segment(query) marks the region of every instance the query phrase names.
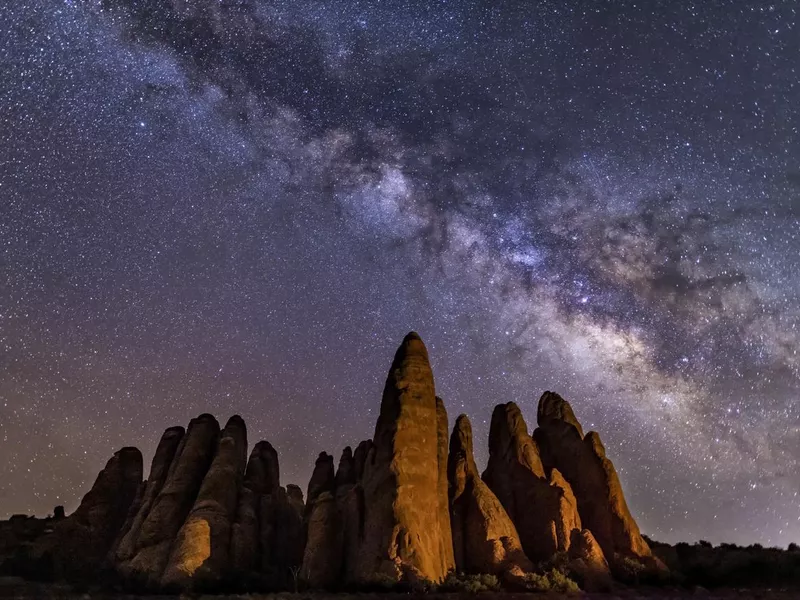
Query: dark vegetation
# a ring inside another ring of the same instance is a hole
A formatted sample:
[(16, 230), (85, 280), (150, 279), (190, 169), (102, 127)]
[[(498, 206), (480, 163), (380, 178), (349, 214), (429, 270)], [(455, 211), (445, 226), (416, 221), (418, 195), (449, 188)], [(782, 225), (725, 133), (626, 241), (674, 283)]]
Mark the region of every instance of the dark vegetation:
[(745, 547), (725, 543), (715, 546), (705, 540), (692, 544), (682, 542), (673, 546), (648, 540), (653, 551), (671, 570), (674, 584), (691, 587), (699, 586), (707, 589), (732, 588), (762, 589), (766, 590), (779, 589), (800, 590), (800, 549), (797, 544), (790, 544), (788, 549), (774, 548), (766, 548), (757, 543)]

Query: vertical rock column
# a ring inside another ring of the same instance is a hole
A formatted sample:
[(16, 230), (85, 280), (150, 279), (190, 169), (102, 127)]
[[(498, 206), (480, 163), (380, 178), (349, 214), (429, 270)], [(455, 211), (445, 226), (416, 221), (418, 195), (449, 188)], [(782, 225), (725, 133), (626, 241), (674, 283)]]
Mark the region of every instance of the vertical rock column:
[(151, 588), (158, 588), (169, 557), (172, 545), (196, 499), (198, 492), (216, 451), (219, 429), (218, 421), (210, 414), (203, 414), (190, 422), (185, 435), (181, 440), (163, 486), (156, 498), (140, 529), (134, 554), (124, 572), (132, 579)]
[(55, 547), (54, 564), (57, 576), (73, 580), (94, 576), (106, 562), (106, 558), (126, 519), (142, 482), (143, 462), (141, 452), (135, 447), (125, 447), (115, 453), (98, 475), (91, 489), (83, 498), (76, 512), (59, 522), (55, 530)]
[(573, 493), (569, 485), (556, 469), (546, 475), (537, 446), (528, 433), (527, 426), (518, 406), (512, 402), (495, 406), (492, 417), (489, 443), (490, 457), (483, 478), (500, 501), (517, 528), (524, 551), (532, 561), (549, 560), (556, 552), (568, 551), (572, 529), (581, 529), (581, 523)]
[(534, 434), (540, 446), (546, 464), (562, 473), (574, 491), (583, 524), (589, 529), (607, 557), (612, 560), (615, 555), (650, 560), (652, 554), (628, 508), (614, 464), (605, 456), (605, 450), (596, 431), (585, 435), (568, 402), (556, 394), (548, 391), (543, 394), (539, 401), (537, 418), (539, 426)]
[(533, 567), (523, 552), (517, 530), (498, 499), (481, 479), (473, 457), (472, 427), (466, 415), (459, 415), (450, 439), (448, 467), (451, 518), (456, 567), (459, 572), (478, 573), (488, 573), (503, 576), (507, 579), (521, 579)]
[(279, 468), (277, 452), (268, 441), (260, 441), (254, 446), (248, 461), (238, 505), (236, 520), (232, 529), (230, 555), (232, 572), (240, 577), (244, 575), (252, 576), (261, 569), (262, 561), (269, 563), (274, 541), (274, 506), (279, 486)]
[(442, 550), (451, 538), (448, 523), (443, 519), (439, 462), (439, 422), (433, 377), (426, 348), (419, 336), (413, 332), (408, 334), (395, 355), (386, 383), (373, 441), (374, 445), (366, 462), (363, 481), (365, 513), (364, 537), (359, 554), (357, 579), (366, 583), (377, 577), (439, 582), (444, 579), (450, 567), (448, 556)]
[(245, 424), (239, 415), (230, 418), (222, 432), (214, 458), (204, 478), (195, 502), (174, 543), (162, 580), (162, 587), (169, 589), (190, 589), (211, 585), (219, 581), (229, 568), (229, 552), (232, 526), (236, 516), (239, 493), (246, 464), (247, 441)]
[(184, 427), (170, 427), (164, 432), (158, 445), (152, 461), (149, 475), (143, 491), (141, 501), (133, 518), (126, 528), (121, 532), (121, 536), (116, 546), (112, 551), (111, 561), (115, 564), (122, 574), (125, 575), (125, 564), (133, 557), (142, 525), (149, 513), (155, 500), (162, 488), (180, 443), (185, 433)]

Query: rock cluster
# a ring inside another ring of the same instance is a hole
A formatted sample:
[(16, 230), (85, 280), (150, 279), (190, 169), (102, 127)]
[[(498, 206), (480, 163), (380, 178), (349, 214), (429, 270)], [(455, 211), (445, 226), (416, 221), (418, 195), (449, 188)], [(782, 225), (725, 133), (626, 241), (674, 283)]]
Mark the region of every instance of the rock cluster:
[[(595, 432), (585, 435), (568, 402), (548, 391), (538, 403), (538, 427), (531, 436), (519, 407), (513, 403), (496, 405), (491, 418), (488, 466), (481, 477), (474, 459), (471, 423), (465, 415), (459, 416), (451, 433), (444, 402), (437, 396), (427, 348), (413, 331), (403, 339), (389, 370), (373, 438), (344, 449), (335, 468), (333, 455), (320, 453), (307, 488), (305, 503), (299, 486), (281, 487), (278, 454), (268, 441), (258, 441), (247, 458), (247, 432), (242, 418), (233, 415), (223, 429), (212, 415), (204, 414), (191, 421), (187, 429), (172, 427), (163, 432), (146, 481), (142, 481), (142, 455), (136, 448), (123, 448), (112, 457), (75, 513), (36, 529), (36, 543), (25, 537), (32, 559), (51, 561), (56, 578), (90, 578), (101, 572), (110, 573), (128, 587), (157, 591), (195, 591), (237, 588), (241, 591), (306, 588), (333, 590), (347, 585), (442, 583), (452, 571), (494, 574), (513, 587), (524, 588), (528, 573), (558, 556), (587, 589), (608, 589), (615, 566), (633, 561), (656, 571), (663, 568), (652, 555), (628, 509), (618, 476)], [(11, 552), (18, 535), (0, 549)]]

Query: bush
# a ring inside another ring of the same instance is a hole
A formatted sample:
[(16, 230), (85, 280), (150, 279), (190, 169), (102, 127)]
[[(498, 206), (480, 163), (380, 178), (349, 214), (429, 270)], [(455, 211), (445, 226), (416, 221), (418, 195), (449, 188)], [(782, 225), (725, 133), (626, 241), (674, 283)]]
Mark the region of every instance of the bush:
[(579, 592), (580, 588), (575, 581), (571, 579), (560, 570), (554, 568), (542, 574), (529, 573), (525, 577), (525, 585), (529, 591), (538, 592), (553, 592), (570, 593)]
[(456, 593), (476, 593), (494, 591), (500, 590), (500, 582), (496, 576), (489, 574), (457, 574), (451, 572), (439, 587), (437, 591)]

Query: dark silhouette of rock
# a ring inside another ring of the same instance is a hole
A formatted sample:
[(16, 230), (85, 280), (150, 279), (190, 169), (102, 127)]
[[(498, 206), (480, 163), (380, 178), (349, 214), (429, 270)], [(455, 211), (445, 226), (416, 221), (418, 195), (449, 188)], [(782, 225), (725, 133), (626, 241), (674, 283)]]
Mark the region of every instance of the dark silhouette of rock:
[(607, 557), (611, 559), (616, 555), (642, 559), (651, 557), (651, 552), (627, 506), (619, 479), (612, 463), (606, 456), (604, 448), (597, 433), (591, 431), (584, 437), (580, 426), (568, 402), (556, 394), (548, 391), (543, 394), (539, 403), (539, 426), (534, 434), (543, 451), (544, 460), (548, 467), (558, 469), (573, 489), (583, 525), (589, 529)]
[(440, 551), (444, 564), (445, 573), (455, 570), (455, 564), (450, 513), (448, 489), (449, 426), (447, 413), (442, 399), (436, 395), (437, 431), (438, 492), (439, 505), (440, 543)]
[(54, 519), (59, 520), (65, 518), (65, 511), (63, 506), (59, 505), (54, 508), (53, 517)]
[(381, 408), (363, 478), (365, 514), (364, 539), (358, 556), (357, 580), (365, 582), (378, 578), (440, 581), (447, 575), (449, 564), (441, 549), (451, 535), (441, 516), (438, 417), (433, 377), (426, 348), (418, 335), (412, 332), (405, 337), (394, 358), (384, 390)]
[(230, 418), (220, 436), (215, 456), (204, 478), (193, 507), (180, 530), (172, 547), (169, 560), (162, 578), (163, 588), (190, 589), (217, 583), (229, 568), (229, 552), (232, 526), (236, 516), (239, 492), (245, 471), (247, 445), (246, 428), (242, 418), (237, 415)]
[(230, 553), (232, 569), (237, 575), (250, 574), (260, 571), (263, 565), (270, 565), (272, 554), (279, 549), (274, 548), (275, 526), (275, 504), (280, 483), (279, 466), (277, 452), (268, 441), (260, 441), (254, 447), (248, 460), (238, 504), (236, 520), (231, 534), (231, 546)]
[[(360, 477), (358, 472), (357, 461), (363, 442), (358, 447), (354, 455), (348, 446), (343, 452), (336, 475), (336, 481), (335, 500), (338, 513), (340, 531), (341, 555), (341, 577), (344, 582), (352, 582), (355, 576), (354, 572), (358, 563), (358, 557), (363, 531), (364, 505), (363, 498), (363, 490), (358, 481)], [(365, 457), (361, 459), (362, 473)], [(363, 445), (362, 453), (368, 448)]]
[(489, 443), (490, 455), (483, 479), (498, 498), (515, 525), (525, 553), (533, 561), (549, 560), (555, 553), (568, 550), (571, 530), (582, 527), (569, 484), (557, 473), (546, 474), (537, 445), (528, 433), (526, 423), (517, 405), (513, 403), (497, 405), (492, 414)]
[(77, 511), (57, 523), (54, 533), (54, 563), (56, 576), (72, 580), (90, 578), (106, 563), (106, 557), (119, 533), (134, 501), (143, 477), (143, 459), (140, 451), (133, 447), (125, 447), (115, 453), (98, 475), (91, 489), (83, 498)]
[(343, 543), (339, 512), (333, 494), (326, 490), (319, 493), (311, 505), (307, 505), (306, 509), (309, 514), (307, 529), (308, 533), (304, 553), (300, 577), (311, 589), (330, 589), (338, 583), (341, 573)]
[(203, 414), (190, 422), (189, 426), (179, 445), (168, 471), (166, 479), (149, 512), (142, 523), (136, 543), (136, 549), (131, 559), (119, 567), (121, 573), (139, 583), (157, 589), (170, 555), (170, 550), (194, 503), (201, 485), (215, 455), (220, 430), (217, 420), (209, 414)]
[(580, 580), (582, 589), (591, 592), (599, 592), (608, 591), (611, 587), (613, 582), (608, 564), (602, 550), (592, 534), (588, 529), (579, 530), (574, 528), (571, 533), (571, 541), (569, 551), (569, 570)]
[(370, 451), (374, 446), (371, 440), (364, 440), (359, 443), (354, 453), (354, 465), (356, 481), (360, 483), (363, 478), (365, 464)]
[(306, 499), (306, 511), (310, 512), (312, 506), (318, 495), (324, 492), (334, 492), (335, 480), (334, 461), (333, 456), (321, 451), (316, 461), (315, 467), (308, 485)]
[(279, 488), (274, 506), (274, 546), (276, 550), (269, 563), (266, 567), (274, 569), (282, 575), (288, 574), (290, 570), (301, 566), (303, 558), (305, 545), (305, 532), (303, 516), (305, 512), (302, 490), (297, 485), (290, 484), (283, 488)]
[(499, 500), (480, 477), (473, 455), (472, 427), (466, 415), (459, 415), (450, 439), (448, 467), (452, 536), (455, 555), (455, 565), (458, 572), (487, 573), (520, 580), (533, 566), (524, 553), (515, 527)]
[(340, 487), (357, 483), (356, 482), (356, 477), (355, 462), (352, 450), (350, 446), (347, 446), (343, 451), (339, 461), (335, 476), (334, 487), (338, 490)]
[(118, 564), (130, 560), (135, 552), (137, 542), (142, 524), (148, 515), (156, 498), (161, 490), (165, 481), (171, 465), (185, 432), (184, 427), (170, 427), (164, 432), (158, 445), (151, 464), (150, 473), (146, 482), (133, 518), (122, 528), (120, 539), (113, 549), (111, 559), (112, 563)]

